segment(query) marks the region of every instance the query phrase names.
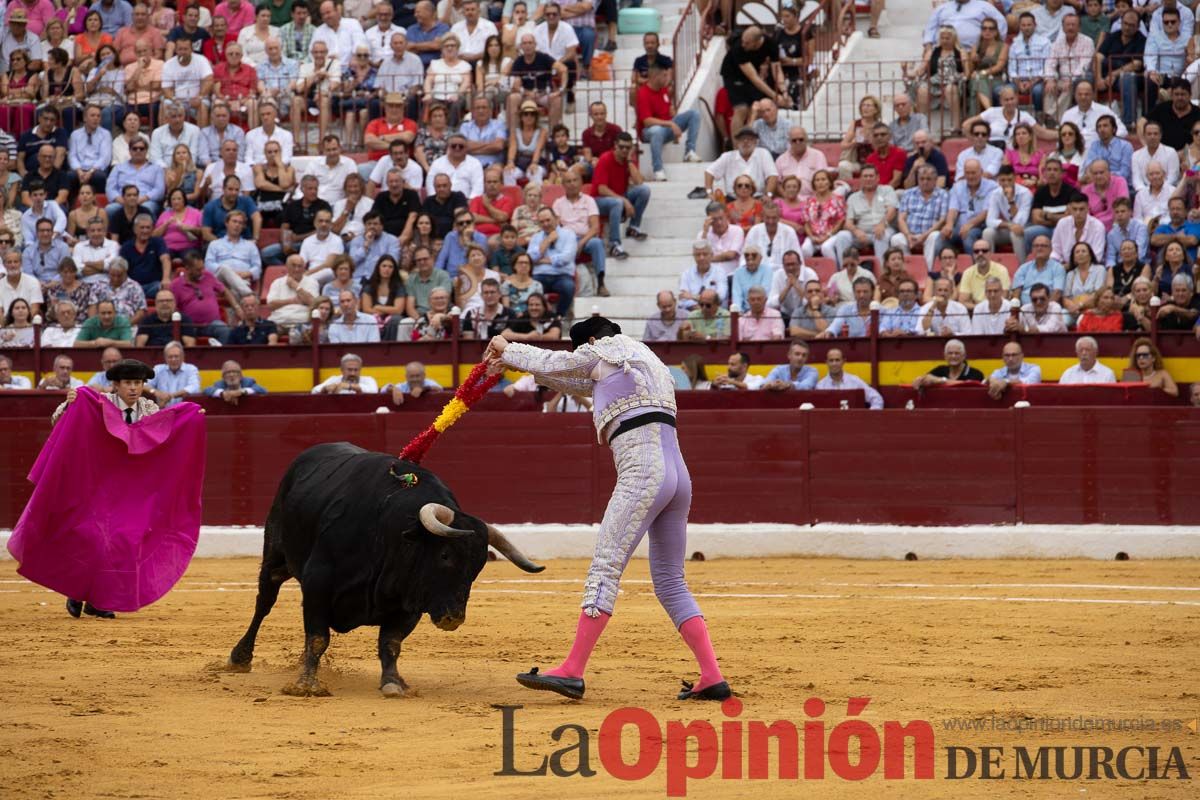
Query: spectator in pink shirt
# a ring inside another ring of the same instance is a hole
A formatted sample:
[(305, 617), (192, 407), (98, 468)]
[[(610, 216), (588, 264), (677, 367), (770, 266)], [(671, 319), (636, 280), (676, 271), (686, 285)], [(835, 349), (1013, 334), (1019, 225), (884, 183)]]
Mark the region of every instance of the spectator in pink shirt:
[(147, 6), (140, 4), (134, 7), (132, 14), (132, 25), (119, 30), (114, 39), (114, 45), (118, 51), (120, 63), (127, 66), (137, 59), (136, 50), (138, 44), (145, 42), (149, 44), (152, 57), (157, 60), (163, 60), (166, 42), (162, 32), (150, 24), (151, 11)]
[(1119, 198), (1127, 198), (1131, 195), (1126, 180), (1118, 175), (1112, 175), (1108, 162), (1103, 160), (1097, 160), (1092, 162), (1088, 169), (1090, 182), (1081, 189), (1088, 200), (1090, 215), (1102, 223), (1106, 232), (1112, 229), (1114, 222), (1114, 203)]
[(739, 340), (746, 341), (781, 340), (784, 336), (784, 324), (780, 311), (767, 306), (767, 292), (762, 286), (752, 286), (747, 293), (747, 302), (750, 308), (739, 315), (738, 324)]
[(718, 202), (710, 202), (706, 207), (706, 218), (700, 236), (710, 244), (712, 251), (712, 263), (720, 267), (726, 275), (732, 275), (739, 265), (745, 237), (745, 233), (740, 226), (731, 224), (725, 206)]
[(13, 11), (19, 8), (25, 10), (27, 15), (27, 30), (37, 36), (41, 36), (48, 21), (56, 16), (56, 9), (51, 0), (35, 0), (31, 3), (20, 0), (11, 0), (4, 18), (7, 24)]
[(217, 5), (213, 13), (213, 17), (224, 17), (228, 23), (228, 35), (236, 39), (242, 29), (254, 24), (255, 16), (255, 10), (253, 4), (242, 0), (225, 0)]
[(1082, 241), (1090, 245), (1099, 258), (1103, 261), (1106, 245), (1106, 231), (1104, 225), (1089, 213), (1089, 198), (1085, 195), (1077, 192), (1068, 200), (1067, 215), (1057, 222), (1052, 237), (1052, 257), (1062, 264), (1068, 264), (1074, 243)]
[(801, 179), (801, 190), (800, 195), (806, 197), (812, 194), (812, 177), (816, 172), (828, 169), (828, 162), (823, 152), (814, 148), (810, 149), (807, 145), (807, 133), (803, 127), (795, 126), (789, 130), (789, 149), (776, 160), (776, 167), (781, 181), (791, 174)]
[(231, 331), (222, 317), (220, 300), (224, 299), (229, 308), (239, 309), (238, 301), (230, 290), (212, 273), (206, 270), (203, 254), (198, 250), (190, 250), (185, 256), (185, 272), (171, 283), (171, 292), (176, 296), (178, 309), (186, 318), (191, 320), (196, 336), (205, 336), (216, 339), (225, 345), (228, 341)]

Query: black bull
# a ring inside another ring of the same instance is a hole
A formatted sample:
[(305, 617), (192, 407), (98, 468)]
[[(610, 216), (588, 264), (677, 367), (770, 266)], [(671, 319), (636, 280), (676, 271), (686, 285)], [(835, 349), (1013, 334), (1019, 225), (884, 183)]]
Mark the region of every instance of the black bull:
[(275, 604), (282, 583), (295, 576), (301, 584), (305, 642), (303, 668), (297, 683), (283, 691), (303, 695), (328, 693), (316, 678), (318, 664), (329, 643), (329, 629), (344, 633), (362, 626), (379, 626), (378, 652), (382, 667), (381, 689), (386, 696), (401, 696), (408, 687), (395, 668), (401, 644), (426, 612), (439, 628), (452, 631), (464, 621), (471, 585), (486, 563), (489, 544), (526, 572), (541, 572), (494, 527), (461, 511), (453, 495), (437, 476), (418, 465), (342, 442), (315, 446), (298, 455), (285, 473), (267, 520), (254, 616), (246, 632), (230, 654), (229, 669), (249, 672), (258, 629)]

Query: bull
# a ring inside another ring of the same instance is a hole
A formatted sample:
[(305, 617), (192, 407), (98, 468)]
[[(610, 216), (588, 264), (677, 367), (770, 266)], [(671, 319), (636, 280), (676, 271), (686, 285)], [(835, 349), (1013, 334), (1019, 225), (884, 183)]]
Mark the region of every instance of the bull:
[(396, 670), (401, 645), (425, 613), (438, 628), (452, 631), (464, 622), (471, 586), (487, 561), (489, 544), (525, 572), (538, 573), (545, 568), (530, 561), (493, 526), (461, 511), (453, 494), (435, 474), (415, 464), (343, 442), (318, 445), (301, 453), (285, 472), (267, 519), (254, 615), (245, 634), (229, 654), (228, 669), (249, 672), (257, 633), (276, 601), (282, 584), (294, 576), (301, 585), (305, 642), (301, 675), (283, 692), (301, 696), (330, 694), (317, 678), (317, 667), (329, 643), (330, 628), (342, 634), (362, 626), (379, 626), (378, 653), (382, 668), (380, 688), (385, 697), (403, 696), (409, 687)]

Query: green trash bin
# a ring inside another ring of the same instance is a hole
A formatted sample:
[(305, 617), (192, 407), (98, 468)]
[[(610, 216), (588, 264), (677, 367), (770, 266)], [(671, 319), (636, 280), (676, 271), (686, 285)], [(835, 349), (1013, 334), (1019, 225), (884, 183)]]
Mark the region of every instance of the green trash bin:
[(619, 11), (618, 28), (620, 34), (632, 34), (659, 33), (661, 26), (661, 13), (655, 8), (624, 8)]

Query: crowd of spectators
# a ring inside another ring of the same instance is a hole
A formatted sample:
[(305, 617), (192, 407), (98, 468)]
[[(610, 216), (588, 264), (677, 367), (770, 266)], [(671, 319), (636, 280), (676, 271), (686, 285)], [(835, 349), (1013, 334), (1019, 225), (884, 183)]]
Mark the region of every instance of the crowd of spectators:
[[(678, 139), (696, 161), (697, 111), (675, 112), (671, 98), (672, 64), (649, 33), (628, 98), (639, 114), (635, 132), (611, 124), (604, 102), (585, 103), (590, 125), (574, 132), (562, 124), (580, 79), (588, 77), (597, 44), (594, 10), (580, 3), (460, 0), (404, 2), (270, 2), (182, 0), (172, 8), (106, 0), (89, 7), (42, 0), (14, 0), (0, 6), (7, 28), (0, 42), (0, 258), (15, 252), (21, 269), (0, 287), (6, 346), (30, 345), (18, 299), (47, 325), (48, 344), (63, 337), (48, 331), (69, 299), (81, 331), (113, 299), (119, 314), (102, 339), (136, 344), (150, 328), (172, 321), (151, 308), (167, 290), (186, 326), (182, 341), (301, 343), (327, 296), (333, 309), (321, 335), (333, 341), (436, 339), (449, 335), (449, 309), (475, 334), (479, 317), (523, 337), (548, 336), (571, 316), (581, 267), (598, 295), (607, 296), (606, 261), (627, 258), (623, 239), (646, 239), (640, 224), (651, 193), (638, 169), (634, 134), (647, 145), (661, 181), (663, 146)], [(249, 319), (247, 297), (264, 300), (260, 318)], [(487, 280), (500, 284), (498, 313)], [(292, 258), (301, 258), (304, 272), (296, 278)]]
[[(30, 346), (40, 316), (42, 347), (100, 347), (222, 344), (355, 343), (504, 335), (517, 340), (559, 339), (573, 312), (581, 269), (603, 297), (608, 264), (627, 258), (625, 239), (643, 240), (652, 181), (667, 180), (664, 147), (678, 142), (685, 161), (695, 161), (700, 114), (673, 105), (673, 64), (649, 33), (628, 89), (637, 127), (627, 132), (608, 121), (608, 106), (591, 102), (582, 132), (562, 125), (597, 48), (595, 17), (585, 4), (464, 0), (334, 3), (183, 0), (174, 8), (101, 0), (92, 7), (9, 0), (0, 52), (0, 309), (0, 346)], [(833, 161), (788, 114), (802, 95), (804, 42), (790, 5), (773, 32), (754, 25), (733, 32), (720, 69), (719, 128), (731, 146), (705, 167), (704, 184), (688, 196), (707, 199), (690, 260), (675, 286), (662, 288), (643, 337), (648, 341), (727, 339), (743, 341), (856, 337), (960, 337), (976, 334), (1193, 330), (1200, 339), (1196, 254), (1200, 241), (1200, 110), (1192, 101), (1200, 54), (1186, 6), (1027, 3), (1002, 11), (982, 0), (937, 7), (928, 21), (921, 62), (889, 105), (865, 95)], [(754, 376), (731, 362), (728, 380), (748, 384)], [(638, 145), (648, 152), (651, 171), (638, 170)], [(950, 131), (930, 123), (950, 115)]]

